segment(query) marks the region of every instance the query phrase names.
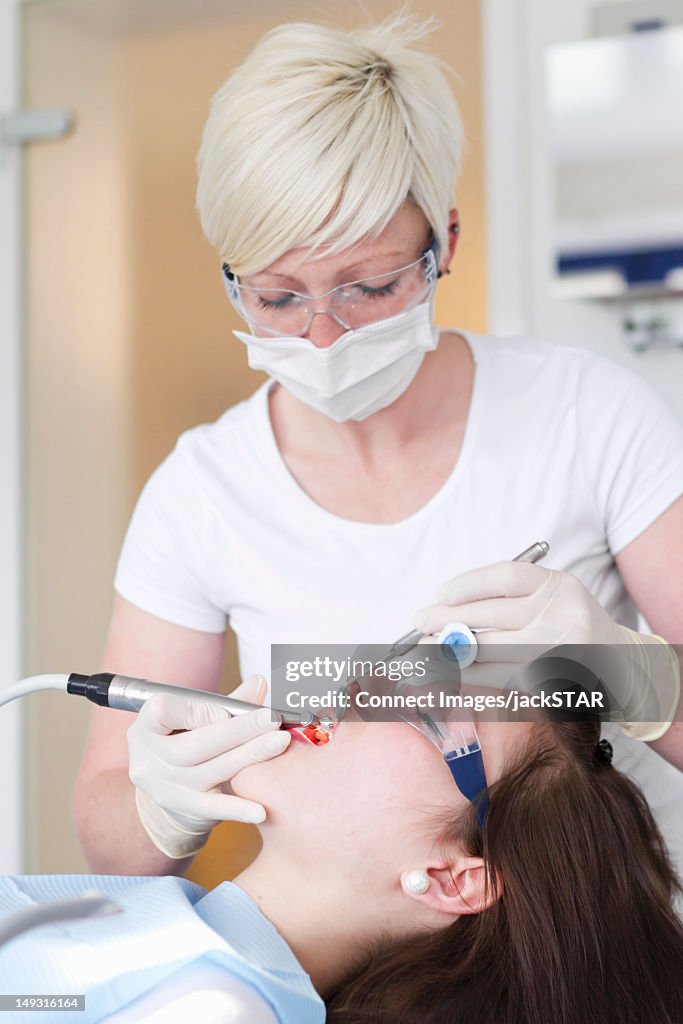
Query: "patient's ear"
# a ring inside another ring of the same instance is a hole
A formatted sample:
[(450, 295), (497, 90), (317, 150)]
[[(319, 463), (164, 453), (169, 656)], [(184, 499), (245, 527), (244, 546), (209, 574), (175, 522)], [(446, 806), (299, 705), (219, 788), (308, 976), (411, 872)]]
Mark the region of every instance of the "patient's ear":
[(502, 894), (502, 884), (498, 883), (494, 886), (493, 881), (487, 875), (483, 859), (479, 857), (460, 857), (451, 863), (426, 867), (425, 872), (429, 885), (423, 893), (414, 893), (406, 884), (407, 872), (401, 876), (401, 882), (404, 893), (427, 908), (452, 917), (468, 914), (476, 914), (490, 907)]

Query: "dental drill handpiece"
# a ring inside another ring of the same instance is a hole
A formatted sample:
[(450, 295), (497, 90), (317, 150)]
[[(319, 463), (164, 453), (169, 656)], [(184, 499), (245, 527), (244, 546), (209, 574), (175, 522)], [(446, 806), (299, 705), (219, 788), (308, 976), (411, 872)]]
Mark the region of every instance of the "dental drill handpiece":
[[(262, 705), (256, 705), (217, 693), (161, 683), (139, 678), (107, 673), (87, 675), (72, 672), (68, 678), (66, 689), (68, 693), (81, 696), (102, 707), (137, 712), (150, 697), (161, 692), (187, 699), (199, 700), (225, 708), (232, 715), (239, 715), (259, 709)], [(270, 708), (273, 714), (281, 719), (283, 728), (291, 728), (322, 725), (321, 720), (309, 712)]]

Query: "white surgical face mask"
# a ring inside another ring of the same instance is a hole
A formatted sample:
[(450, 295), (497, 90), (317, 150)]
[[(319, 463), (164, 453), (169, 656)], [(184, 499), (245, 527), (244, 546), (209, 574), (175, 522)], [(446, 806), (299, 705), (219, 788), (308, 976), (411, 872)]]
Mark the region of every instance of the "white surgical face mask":
[(440, 333), (432, 324), (432, 302), (428, 301), (395, 316), (346, 332), (328, 348), (318, 348), (308, 340), (296, 337), (259, 337), (239, 331), (232, 333), (247, 346), (249, 366), (266, 372), (297, 398), (335, 421), (362, 420), (393, 403), (408, 387), (417, 373), (426, 352), (436, 349)]

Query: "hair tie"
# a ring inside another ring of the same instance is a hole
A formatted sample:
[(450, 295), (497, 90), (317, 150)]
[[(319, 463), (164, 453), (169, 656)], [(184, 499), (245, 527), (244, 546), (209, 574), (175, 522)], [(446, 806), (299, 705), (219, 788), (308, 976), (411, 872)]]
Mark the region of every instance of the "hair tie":
[(611, 766), (613, 758), (613, 748), (610, 742), (605, 739), (601, 739), (596, 745), (593, 752), (593, 758), (596, 763), (606, 767)]

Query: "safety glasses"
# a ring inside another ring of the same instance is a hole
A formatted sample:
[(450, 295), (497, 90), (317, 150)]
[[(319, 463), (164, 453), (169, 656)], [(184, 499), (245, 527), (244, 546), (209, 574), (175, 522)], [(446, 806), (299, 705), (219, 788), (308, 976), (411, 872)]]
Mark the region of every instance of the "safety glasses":
[[(480, 742), (475, 721), (460, 709), (456, 710), (441, 706), (449, 702), (443, 698), (460, 691), (460, 674), (457, 666), (436, 656), (432, 660), (433, 667), (424, 677), (413, 672), (391, 680), (387, 676), (370, 674), (347, 684), (346, 688), (357, 714), (365, 720), (387, 721), (394, 717), (416, 729), (440, 751), (459, 791), (474, 806), (482, 830), (488, 808), (487, 783)], [(401, 660), (416, 664), (419, 658), (425, 658), (425, 647), (414, 648)]]
[(330, 316), (346, 330), (356, 329), (410, 310), (425, 301), (433, 289), (438, 276), (438, 243), (435, 239), (418, 259), (395, 270), (342, 284), (320, 295), (311, 295), (291, 289), (257, 287), (241, 283), (226, 263), (222, 265), (223, 278), (227, 293), (238, 314), (258, 335), (301, 337), (308, 333), (315, 315), (324, 314)]

